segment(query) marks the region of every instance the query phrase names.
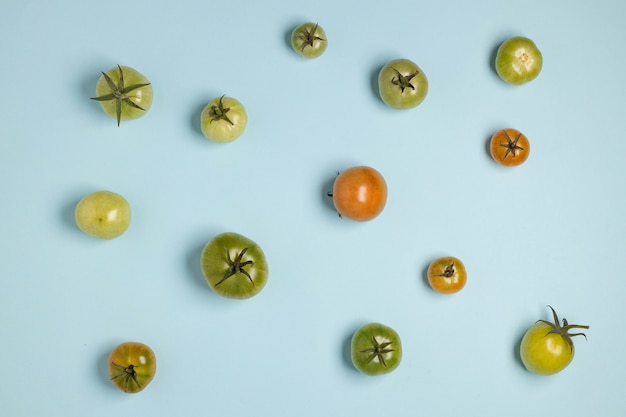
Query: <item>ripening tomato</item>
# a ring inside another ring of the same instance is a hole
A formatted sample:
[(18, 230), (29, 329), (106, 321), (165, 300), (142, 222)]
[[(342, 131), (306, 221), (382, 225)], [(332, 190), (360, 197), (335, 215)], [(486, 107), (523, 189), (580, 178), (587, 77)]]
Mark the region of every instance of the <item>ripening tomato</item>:
[(528, 138), (518, 130), (509, 128), (505, 128), (495, 133), (490, 140), (490, 152), (493, 159), (499, 164), (505, 166), (516, 166), (525, 162), (529, 156), (530, 150), (530, 146)]
[(293, 49), (300, 55), (310, 59), (319, 57), (324, 53), (328, 45), (326, 34), (322, 28), (316, 23), (307, 22), (295, 28), (292, 33), (291, 40)]
[(246, 299), (256, 295), (263, 289), (267, 282), (269, 271), (267, 260), (261, 247), (249, 238), (236, 233), (229, 232), (217, 235), (207, 243), (202, 252), (201, 259), (201, 269), (208, 284), (216, 293), (227, 298)]
[(464, 288), (467, 280), (467, 273), (464, 265), (460, 259), (450, 256), (445, 256), (437, 259), (430, 264), (427, 271), (427, 276), (430, 286), (437, 292), (444, 294), (448, 294), (455, 293)]
[(129, 120), (136, 119), (145, 115), (152, 105), (153, 97), (153, 89), (147, 78), (133, 68), (119, 65), (104, 72), (103, 72), (96, 85), (96, 96), (91, 99), (99, 101), (102, 108), (106, 114), (116, 119), (119, 127), (121, 120)]
[(239, 101), (231, 97), (227, 97), (223, 95), (210, 101), (205, 107), (201, 114), (201, 130), (204, 136), (209, 139), (219, 143), (225, 143), (234, 141), (243, 134), (247, 125), (248, 117), (244, 107)]
[(564, 318), (561, 326), (556, 311), (550, 306), (548, 306), (552, 312), (553, 316), (553, 322), (542, 320), (537, 321), (534, 325), (529, 328), (522, 339), (520, 347), (520, 355), (523, 363), (527, 370), (533, 373), (541, 375), (549, 375), (557, 373), (561, 371), (571, 363), (575, 353), (575, 349), (572, 337), (581, 335), (586, 338), (585, 333), (570, 333), (570, 329), (588, 329), (590, 326), (583, 325), (569, 324), (567, 320)]
[(126, 342), (117, 346), (110, 354), (108, 361), (108, 366), (110, 379), (117, 388), (127, 393), (136, 393), (142, 391), (154, 378), (156, 371), (156, 358), (154, 353), (150, 347), (142, 343), (136, 342)]
[(358, 329), (353, 335), (351, 342), (351, 357), (353, 364), (358, 371), (369, 376), (385, 374), (394, 371), (399, 365), (402, 358), (402, 346), (400, 338), (397, 332), (393, 329), (385, 325), (378, 323), (369, 323)]
[(426, 97), (428, 90), (428, 81), (424, 73), (418, 65), (407, 59), (396, 59), (384, 65), (379, 73), (378, 79), (379, 93), (383, 102), (389, 106), (396, 109), (409, 109), (418, 106)]
[(341, 216), (358, 221), (368, 221), (378, 216), (385, 207), (387, 198), (387, 185), (382, 175), (373, 168), (365, 166), (356, 166), (348, 169), (340, 173), (335, 180), (332, 192), (327, 194), (333, 198), (334, 206)]
[(525, 37), (514, 37), (507, 40), (501, 44), (497, 51), (495, 62), (496, 71), (501, 78), (507, 83), (515, 85), (520, 85), (526, 83), (535, 79), (541, 71), (543, 63), (543, 58), (540, 51), (532, 40)]

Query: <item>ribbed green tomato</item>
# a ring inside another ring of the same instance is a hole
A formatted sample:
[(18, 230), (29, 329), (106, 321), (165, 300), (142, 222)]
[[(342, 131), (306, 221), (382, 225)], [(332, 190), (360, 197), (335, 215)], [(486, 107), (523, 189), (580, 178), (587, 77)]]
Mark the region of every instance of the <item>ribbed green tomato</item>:
[(212, 100), (206, 105), (201, 114), (201, 129), (205, 137), (219, 143), (225, 143), (234, 141), (243, 134), (247, 125), (248, 118), (244, 106), (237, 100), (231, 97), (221, 96)]
[(260, 246), (250, 239), (237, 233), (228, 232), (217, 235), (207, 243), (202, 252), (201, 259), (201, 267), (203, 274), (209, 285), (216, 293), (227, 298), (246, 299), (258, 294), (265, 287), (269, 274), (268, 263)]
[(548, 306), (552, 310), (554, 321), (550, 322), (542, 320), (537, 321), (534, 325), (529, 328), (522, 339), (520, 349), (520, 355), (523, 363), (527, 370), (533, 373), (541, 375), (551, 375), (559, 372), (570, 364), (575, 354), (575, 348), (571, 337), (581, 335), (586, 336), (582, 333), (568, 333), (572, 329), (588, 329), (589, 326), (570, 324), (563, 318), (563, 325), (560, 325), (558, 316), (552, 307)]
[(400, 338), (397, 332), (388, 326), (378, 323), (369, 323), (358, 329), (354, 334), (351, 341), (351, 356), (354, 367), (364, 374), (372, 376), (384, 374), (394, 371), (399, 365), (402, 358), (402, 347)]
[(147, 78), (131, 67), (123, 66), (117, 66), (103, 73), (96, 84), (96, 96), (91, 99), (99, 101), (102, 108), (106, 114), (116, 119), (119, 126), (121, 120), (127, 120), (136, 119), (145, 115), (152, 105), (153, 97), (153, 89)]
[(378, 79), (379, 93), (383, 102), (389, 106), (396, 109), (409, 109), (418, 106), (425, 98), (428, 92), (428, 81), (424, 73), (418, 65), (407, 59), (397, 59), (385, 64), (379, 73)]
[(543, 58), (541, 53), (533, 41), (525, 37), (514, 37), (507, 40), (501, 44), (497, 51), (495, 62), (496, 71), (501, 78), (506, 82), (515, 85), (520, 85), (533, 80), (538, 76), (542, 68), (543, 62)]

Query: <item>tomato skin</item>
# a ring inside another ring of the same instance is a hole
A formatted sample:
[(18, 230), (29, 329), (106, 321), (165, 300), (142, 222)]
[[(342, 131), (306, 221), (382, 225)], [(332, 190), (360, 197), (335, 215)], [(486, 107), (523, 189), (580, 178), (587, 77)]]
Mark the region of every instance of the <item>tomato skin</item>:
[(113, 384), (119, 389), (127, 393), (137, 393), (143, 390), (153, 379), (156, 373), (156, 356), (150, 347), (142, 343), (136, 342), (124, 342), (113, 349), (108, 358), (108, 366), (110, 378)]
[(407, 59), (396, 59), (383, 66), (379, 73), (378, 79), (379, 93), (381, 98), (384, 103), (393, 108), (402, 110), (416, 107), (424, 101), (428, 92), (428, 81), (425, 74), (418, 65)]
[(264, 253), (260, 246), (250, 239), (237, 233), (228, 232), (217, 235), (206, 244), (201, 254), (201, 269), (208, 284), (216, 293), (226, 298), (241, 299), (246, 299), (254, 296), (261, 292), (268, 280), (269, 270), (268, 264)]
[(333, 187), (332, 195), (334, 206), (341, 216), (360, 222), (372, 220), (382, 212), (386, 204), (388, 191), (386, 183), (383, 176), (373, 168), (365, 166), (356, 166), (348, 169), (340, 173), (335, 180)]
[(248, 117), (244, 107), (237, 99), (230, 97), (223, 96), (212, 99), (201, 112), (201, 129), (203, 134), (206, 138), (219, 143), (226, 143), (231, 142), (239, 138), (244, 132), (247, 125)]
[(429, 284), (434, 291), (444, 294), (450, 294), (458, 292), (465, 287), (467, 280), (467, 274), (466, 269), (463, 263), (460, 259), (450, 256), (441, 257), (433, 261), (429, 266), (427, 272), (427, 276)]
[(103, 239), (108, 240), (116, 238), (123, 234), (130, 227), (131, 217), (131, 207), (127, 200), (122, 196), (113, 192), (104, 190), (91, 193), (82, 198), (76, 206), (74, 215), (76, 223), (80, 230), (89, 235)]
[(566, 319), (563, 319), (563, 325), (559, 324), (558, 316), (552, 307), (548, 306), (551, 310), (553, 314), (554, 321), (550, 322), (542, 320), (538, 321), (527, 330), (522, 339), (520, 346), (520, 356), (523, 364), (528, 371), (540, 375), (551, 375), (559, 372), (566, 368), (573, 360), (575, 353), (575, 347), (572, 340), (572, 337), (581, 335), (586, 337), (584, 333), (570, 333), (570, 329), (588, 329), (590, 326), (583, 325), (569, 324)]
[(292, 47), (300, 56), (311, 59), (321, 56), (327, 50), (328, 43), (325, 31), (317, 23), (307, 22), (295, 28), (292, 33), (291, 38)]
[[(133, 68), (126, 66), (116, 66), (103, 73), (96, 85), (96, 97), (91, 99), (99, 101), (104, 112), (111, 117), (116, 119), (119, 126), (121, 120), (130, 120), (139, 118), (144, 116), (152, 106), (153, 98), (153, 90), (152, 86), (146, 77)], [(120, 89), (123, 87), (127, 89), (135, 85), (142, 85), (126, 92), (118, 91), (124, 98), (120, 100), (119, 114), (116, 99), (104, 99), (115, 92), (107, 80), (107, 76)], [(119, 82), (123, 77), (123, 83)]]
[(521, 165), (528, 159), (530, 152), (530, 144), (528, 138), (518, 130), (510, 128), (505, 128), (494, 133), (490, 141), (490, 153), (494, 161), (501, 165), (509, 167)]
[(543, 58), (541, 53), (535, 44), (531, 39), (524, 37), (513, 37), (503, 42), (497, 50), (495, 66), (497, 72), (501, 79), (510, 84), (515, 85), (521, 85), (533, 80), (540, 74), (543, 64)]
[(351, 342), (351, 357), (353, 364), (357, 370), (366, 375), (372, 376), (386, 374), (392, 372), (400, 365), (402, 358), (402, 346), (400, 338), (397, 332), (392, 328), (380, 323), (368, 323), (357, 330), (353, 335)]

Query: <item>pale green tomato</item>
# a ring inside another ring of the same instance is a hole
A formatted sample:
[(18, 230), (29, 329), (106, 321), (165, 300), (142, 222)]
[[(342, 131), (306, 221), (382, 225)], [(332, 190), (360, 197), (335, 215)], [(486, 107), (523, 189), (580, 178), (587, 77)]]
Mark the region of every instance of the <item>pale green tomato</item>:
[(384, 103), (393, 108), (398, 109), (407, 109), (415, 107), (422, 103), (428, 92), (428, 81), (423, 71), (413, 62), (407, 59), (396, 59), (386, 64), (379, 73), (378, 82), (380, 96)]
[(201, 116), (201, 130), (205, 137), (216, 142), (223, 143), (231, 142), (237, 139), (243, 134), (246, 127), (248, 118), (244, 106), (237, 100), (231, 97), (221, 96), (210, 101), (203, 110)]
[(201, 269), (208, 284), (216, 293), (227, 298), (246, 299), (256, 295), (263, 289), (267, 282), (269, 273), (268, 264), (263, 251), (260, 246), (250, 239), (237, 233), (228, 232), (216, 236), (206, 244), (201, 255)]
[(542, 54), (532, 40), (524, 37), (515, 37), (507, 40), (501, 44), (497, 51), (495, 63), (496, 71), (501, 78), (506, 82), (515, 85), (520, 85), (528, 82), (536, 78), (539, 74), (542, 68), (543, 62)]
[(96, 237), (104, 239), (112, 239), (117, 237), (124, 233), (129, 227), (131, 219), (131, 209), (129, 204), (125, 198), (116, 193), (108, 191), (98, 191), (85, 196), (77, 205), (75, 209), (75, 220), (78, 227), (87, 234)]
[(563, 324), (559, 324), (559, 319), (553, 308), (549, 306), (553, 314), (553, 322), (542, 320), (537, 321), (534, 325), (529, 328), (522, 339), (520, 349), (520, 355), (523, 363), (527, 370), (533, 373), (541, 375), (549, 375), (557, 373), (561, 371), (571, 363), (575, 353), (575, 348), (572, 339), (573, 336), (584, 335), (584, 333), (570, 333), (570, 329), (588, 329), (590, 326), (569, 324), (567, 320), (563, 318)]
[(378, 323), (369, 323), (358, 329), (353, 335), (351, 342), (351, 356), (353, 364), (357, 370), (367, 375), (379, 375), (391, 372), (399, 366), (402, 358), (402, 347), (400, 338), (397, 332), (388, 326)]
[(152, 105), (153, 97), (153, 89), (147, 78), (131, 67), (123, 66), (117, 66), (103, 73), (96, 84), (96, 96), (91, 99), (99, 101), (102, 108), (106, 114), (116, 119), (119, 126), (121, 120), (127, 120), (136, 119), (145, 115)]
[(307, 22), (295, 28), (292, 33), (291, 42), (293, 49), (300, 55), (306, 58), (316, 58), (322, 55), (325, 51), (328, 45), (327, 38), (324, 30), (316, 23)]

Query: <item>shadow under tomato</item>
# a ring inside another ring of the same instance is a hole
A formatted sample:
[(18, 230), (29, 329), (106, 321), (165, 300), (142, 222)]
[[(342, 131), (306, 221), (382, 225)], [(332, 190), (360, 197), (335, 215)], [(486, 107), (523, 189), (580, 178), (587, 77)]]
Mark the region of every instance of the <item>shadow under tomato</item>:
[(189, 277), (192, 278), (193, 284), (198, 287), (201, 287), (203, 291), (213, 293), (205, 279), (201, 267), (201, 260), (202, 252), (204, 248), (208, 241), (199, 242), (195, 245), (187, 255), (187, 260), (186, 264)]
[(110, 351), (102, 351), (97, 357), (96, 370), (97, 370), (96, 374), (98, 375), (98, 382), (103, 386), (114, 391), (117, 391), (117, 389), (110, 381), (110, 377), (108, 367), (108, 360), (110, 355)]
[(337, 172), (334, 176), (323, 183), (320, 193), (323, 205), (325, 206), (334, 212), (339, 216), (336, 210), (333, 202), (332, 193), (333, 187), (336, 177), (338, 174)]
[(201, 115), (203, 110), (206, 106), (209, 103), (210, 99), (199, 103), (197, 103), (192, 110), (191, 119), (190, 121), (192, 130), (199, 138), (206, 141), (206, 139), (203, 134), (201, 128)]
[(356, 330), (352, 330), (344, 337), (342, 345), (342, 356), (344, 364), (349, 370), (355, 373), (360, 373), (354, 366), (352, 361), (351, 348), (351, 344), (353, 335)]
[(517, 338), (516, 337), (516, 342), (513, 348), (513, 356), (515, 361), (521, 368), (525, 370), (526, 369), (521, 359), (521, 355), (520, 350), (521, 342), (526, 331), (526, 328), (525, 328), (521, 330), (520, 331)]

